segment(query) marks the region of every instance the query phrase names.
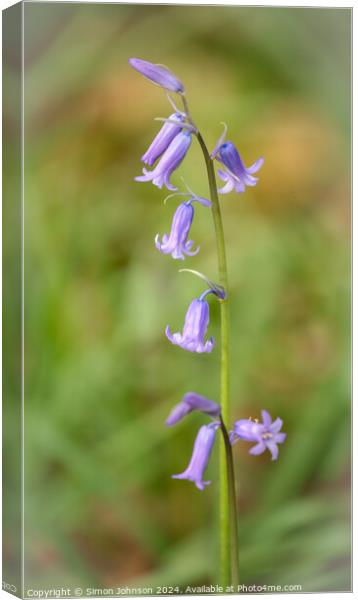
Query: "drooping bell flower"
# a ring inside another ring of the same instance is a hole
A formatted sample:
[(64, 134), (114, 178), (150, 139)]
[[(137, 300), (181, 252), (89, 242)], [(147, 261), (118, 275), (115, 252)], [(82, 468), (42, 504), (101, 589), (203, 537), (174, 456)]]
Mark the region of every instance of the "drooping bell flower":
[(254, 164), (246, 168), (236, 148), (232, 142), (229, 141), (224, 143), (215, 150), (215, 156), (226, 168), (225, 170), (219, 169), (218, 174), (225, 184), (222, 188), (218, 189), (218, 193), (225, 194), (230, 192), (234, 189), (238, 193), (245, 191), (246, 186), (255, 186), (259, 178), (253, 177), (252, 174), (257, 172), (261, 167), (264, 161), (263, 157), (260, 157)]
[(201, 248), (199, 247), (192, 251), (193, 244), (193, 240), (188, 240), (188, 236), (194, 215), (194, 209), (190, 200), (179, 205), (174, 214), (170, 235), (164, 234), (160, 243), (159, 234), (156, 235), (155, 240), (155, 244), (158, 250), (164, 254), (171, 254), (174, 259), (179, 259), (184, 260), (185, 256), (195, 256)]
[(286, 438), (286, 434), (281, 431), (283, 423), (282, 418), (277, 418), (273, 423), (271, 416), (266, 410), (261, 410), (262, 419), (262, 423), (256, 420), (247, 419), (243, 419), (235, 422), (233, 430), (230, 434), (230, 439), (232, 444), (236, 443), (239, 439), (249, 442), (253, 442), (257, 443), (249, 450), (249, 454), (256, 455), (262, 454), (266, 449), (270, 451), (273, 460), (277, 460), (279, 452), (278, 445), (284, 442)]
[(190, 132), (186, 131), (180, 131), (171, 142), (160, 159), (155, 168), (151, 171), (143, 168), (143, 175), (135, 177), (135, 180), (141, 182), (152, 181), (155, 186), (162, 188), (164, 184), (169, 190), (175, 191), (178, 189), (170, 183), (170, 176), (179, 166), (183, 160), (191, 144), (192, 136)]
[(184, 92), (184, 87), (180, 80), (168, 69), (164, 66), (156, 64), (137, 58), (130, 58), (129, 61), (130, 65), (148, 79), (165, 89), (173, 92), (182, 93)]
[(166, 426), (172, 426), (184, 418), (188, 414), (196, 410), (213, 417), (216, 417), (220, 415), (221, 411), (220, 405), (215, 402), (210, 400), (205, 397), (193, 392), (188, 392), (176, 406), (172, 410), (166, 421)]
[(204, 487), (210, 484), (212, 482), (203, 480), (204, 475), (210, 456), (215, 439), (216, 430), (219, 426), (219, 423), (211, 423), (200, 428), (195, 441), (192, 455), (188, 467), (183, 473), (171, 476), (176, 479), (186, 479), (195, 483), (196, 487), (200, 490), (204, 490)]
[(199, 298), (195, 298), (190, 304), (186, 314), (183, 332), (179, 332), (172, 334), (168, 324), (165, 332), (168, 339), (175, 345), (177, 345), (188, 351), (199, 353), (211, 352), (214, 345), (214, 341), (213, 337), (206, 341), (204, 340), (206, 334), (209, 322), (209, 307), (208, 303), (205, 299), (205, 295), (213, 290), (208, 290)]
[(190, 194), (191, 198), (187, 201), (179, 205), (174, 214), (170, 235), (164, 234), (160, 243), (159, 234), (155, 236), (155, 244), (158, 250), (164, 254), (171, 254), (174, 259), (179, 259), (184, 260), (185, 256), (194, 256), (200, 251), (200, 246), (193, 250), (192, 249), (194, 241), (188, 239), (190, 229), (194, 215), (194, 208), (191, 204), (195, 201), (205, 206), (210, 206), (211, 202), (206, 199)]
[[(143, 155), (141, 160), (147, 165), (152, 166), (157, 159), (165, 152), (169, 145), (181, 130), (180, 124), (185, 121), (185, 115), (181, 113), (177, 112), (172, 114), (162, 127), (144, 155)], [(175, 125), (176, 121), (179, 125)]]

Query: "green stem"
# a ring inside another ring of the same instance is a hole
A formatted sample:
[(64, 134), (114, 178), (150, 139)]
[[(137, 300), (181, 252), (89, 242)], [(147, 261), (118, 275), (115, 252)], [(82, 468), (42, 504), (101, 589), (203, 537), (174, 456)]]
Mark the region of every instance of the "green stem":
[[(207, 169), (213, 217), (217, 246), (219, 277), (220, 283), (226, 291), (226, 299), (220, 302), (221, 328), (221, 368), (220, 397), (223, 423), (228, 423), (230, 419), (229, 392), (229, 326), (228, 303), (228, 280), (224, 234), (213, 163), (201, 134), (198, 132), (197, 137), (203, 153)], [(222, 584), (225, 588), (231, 584), (230, 530), (230, 506), (229, 485), (227, 465), (228, 461), (226, 445), (222, 439), (220, 449), (220, 572)]]
[(236, 494), (234, 465), (232, 449), (228, 433), (222, 418), (221, 419), (221, 426), (226, 454), (227, 475), (228, 485), (230, 512), (231, 538), (231, 582), (234, 592), (238, 592), (239, 576), (239, 563), (238, 540), (238, 518), (236, 500), (237, 496)]
[(238, 526), (238, 519), (236, 498), (234, 464), (231, 445), (225, 424), (230, 422), (230, 364), (229, 349), (229, 310), (228, 303), (229, 293), (227, 265), (224, 233), (213, 162), (203, 138), (193, 122), (185, 95), (181, 95), (188, 121), (196, 128), (196, 135), (204, 157), (207, 170), (212, 212), (216, 237), (219, 276), (220, 284), (225, 288), (226, 298), (220, 301), (221, 327), (221, 374), (220, 387), (221, 409), (221, 429), (223, 435), (220, 448), (220, 566), (221, 582), (224, 589), (231, 585), (236, 593), (239, 579)]

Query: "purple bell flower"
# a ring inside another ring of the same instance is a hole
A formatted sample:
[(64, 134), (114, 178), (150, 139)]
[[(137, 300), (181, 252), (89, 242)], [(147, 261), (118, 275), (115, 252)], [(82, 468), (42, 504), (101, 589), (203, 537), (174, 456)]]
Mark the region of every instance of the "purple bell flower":
[(207, 302), (203, 297), (206, 292), (199, 298), (195, 298), (190, 304), (186, 314), (183, 333), (176, 333), (172, 334), (168, 325), (165, 332), (168, 339), (175, 345), (177, 345), (188, 351), (200, 353), (211, 352), (214, 345), (214, 341), (213, 337), (206, 341), (204, 339), (209, 323), (209, 306)]
[(179, 205), (174, 214), (170, 235), (164, 234), (162, 238), (162, 242), (159, 241), (159, 234), (156, 235), (155, 240), (155, 244), (158, 250), (164, 254), (171, 254), (174, 259), (179, 259), (184, 260), (185, 256), (183, 255), (194, 256), (199, 252), (200, 248), (198, 246), (195, 250), (191, 250), (194, 242), (192, 240), (188, 240), (188, 236), (194, 215), (194, 209), (192, 205), (192, 199)]
[(147, 171), (147, 169), (143, 168), (143, 175), (135, 178), (135, 180), (141, 182), (152, 181), (155, 186), (162, 188), (164, 184), (169, 190), (175, 191), (178, 189), (171, 184), (169, 179), (171, 174), (177, 169), (183, 160), (190, 146), (192, 137), (190, 132), (182, 131), (176, 135), (167, 148), (155, 168), (151, 171)]
[(221, 412), (221, 409), (219, 404), (193, 392), (188, 392), (178, 404), (174, 407), (166, 421), (166, 426), (172, 426), (184, 418), (188, 414), (195, 410), (202, 412), (210, 416), (215, 417), (219, 416)]
[(182, 93), (184, 92), (184, 87), (180, 80), (168, 69), (161, 65), (156, 64), (137, 58), (130, 58), (129, 61), (130, 65), (144, 76), (153, 82), (166, 89), (173, 92)]
[(169, 120), (178, 122), (179, 126), (177, 126), (172, 122), (166, 121), (159, 132), (144, 155), (143, 155), (141, 160), (147, 165), (152, 166), (157, 159), (162, 155), (176, 136), (181, 130), (180, 124), (184, 122), (185, 116), (181, 113), (177, 112), (170, 115)]
[(252, 176), (252, 174), (258, 171), (261, 167), (264, 161), (263, 157), (260, 157), (254, 164), (246, 168), (236, 148), (232, 142), (224, 142), (215, 152), (215, 157), (227, 168), (224, 170), (218, 169), (218, 174), (222, 180), (227, 183), (223, 187), (218, 190), (220, 194), (230, 193), (234, 188), (236, 192), (244, 192), (246, 186), (255, 186), (258, 180), (257, 178)]
[(200, 490), (204, 490), (204, 487), (210, 484), (210, 481), (203, 481), (203, 478), (210, 456), (215, 439), (216, 430), (219, 426), (219, 423), (211, 423), (200, 428), (195, 441), (192, 456), (187, 468), (183, 473), (171, 476), (176, 479), (186, 479), (195, 483), (196, 487)]
[(286, 434), (280, 431), (283, 424), (282, 418), (277, 418), (273, 423), (271, 416), (267, 411), (262, 410), (262, 423), (256, 420), (247, 419), (243, 419), (235, 422), (233, 431), (229, 434), (232, 445), (240, 439), (250, 442), (256, 442), (255, 446), (250, 449), (249, 454), (256, 455), (262, 454), (267, 448), (272, 456), (272, 460), (277, 460), (279, 451), (277, 446), (286, 440)]

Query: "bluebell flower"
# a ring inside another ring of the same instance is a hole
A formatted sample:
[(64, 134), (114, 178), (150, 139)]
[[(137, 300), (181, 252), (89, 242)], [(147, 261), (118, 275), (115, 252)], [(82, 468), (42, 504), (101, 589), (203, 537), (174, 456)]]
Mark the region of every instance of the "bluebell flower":
[(182, 195), (191, 195), (190, 199), (179, 205), (174, 214), (170, 235), (164, 234), (160, 243), (158, 233), (155, 238), (155, 244), (158, 250), (164, 254), (171, 254), (174, 259), (179, 259), (184, 260), (185, 256), (195, 256), (201, 248), (199, 247), (192, 251), (193, 241), (188, 239), (190, 229), (194, 215), (194, 210), (192, 203), (195, 201), (205, 206), (210, 206), (211, 202), (204, 198), (197, 196), (191, 190), (189, 194), (179, 194)]
[(164, 66), (156, 64), (137, 58), (130, 58), (129, 61), (130, 65), (144, 76), (153, 82), (166, 89), (173, 92), (182, 93), (184, 92), (184, 87), (180, 80), (168, 69)]
[[(203, 295), (199, 298), (195, 298), (190, 304), (186, 314), (183, 332), (179, 332), (172, 334), (168, 324), (165, 332), (168, 339), (175, 345), (177, 345), (188, 351), (200, 353), (211, 352), (214, 345), (214, 341), (213, 337), (206, 341), (204, 340), (206, 334), (209, 322), (209, 306)], [(207, 293), (211, 293), (210, 289)]]
[(171, 254), (174, 259), (179, 259), (184, 260), (185, 256), (195, 256), (201, 248), (199, 247), (192, 251), (193, 244), (193, 240), (188, 240), (188, 236), (194, 215), (194, 209), (190, 200), (179, 205), (174, 214), (170, 235), (164, 234), (162, 238), (162, 242), (159, 241), (159, 234), (156, 235), (155, 240), (155, 244), (158, 250), (164, 254)]
[(210, 456), (215, 439), (216, 430), (219, 426), (219, 423), (211, 423), (200, 428), (195, 441), (192, 455), (187, 469), (182, 473), (171, 477), (178, 479), (186, 479), (195, 483), (196, 487), (200, 490), (204, 490), (204, 487), (210, 484), (210, 481), (204, 481), (203, 478)]
[(244, 419), (235, 422), (233, 431), (230, 434), (230, 439), (232, 444), (236, 443), (239, 439), (257, 443), (250, 449), (249, 454), (256, 455), (262, 454), (267, 448), (272, 456), (272, 460), (277, 460), (279, 451), (277, 446), (286, 440), (286, 434), (281, 431), (283, 423), (282, 418), (277, 418), (273, 423), (271, 416), (266, 410), (262, 410), (262, 423), (256, 420)]
[(215, 417), (219, 416), (221, 412), (220, 405), (215, 402), (210, 400), (205, 397), (193, 392), (188, 392), (176, 406), (172, 410), (166, 421), (166, 426), (172, 426), (184, 418), (188, 414), (195, 410), (199, 411), (210, 416)]
[[(146, 165), (152, 166), (157, 159), (162, 155), (176, 136), (181, 130), (180, 124), (185, 121), (185, 116), (181, 113), (177, 112), (170, 115), (169, 120), (164, 124), (146, 152), (141, 159)], [(179, 125), (175, 125), (176, 121)]]
[(147, 171), (144, 167), (143, 171), (143, 175), (135, 178), (135, 180), (141, 182), (152, 181), (155, 186), (162, 188), (164, 184), (169, 190), (175, 191), (178, 189), (171, 184), (169, 179), (171, 174), (177, 169), (183, 160), (191, 144), (192, 136), (190, 132), (182, 131), (177, 134), (167, 148), (156, 166), (152, 171)]
[(233, 143), (228, 141), (223, 143), (215, 151), (214, 156), (227, 168), (224, 170), (218, 169), (218, 174), (225, 184), (222, 188), (218, 189), (219, 193), (223, 194), (231, 192), (233, 189), (237, 192), (244, 192), (247, 185), (248, 186), (255, 186), (258, 180), (252, 174), (257, 172), (261, 167), (264, 161), (263, 157), (260, 157), (254, 164), (246, 168), (236, 148)]

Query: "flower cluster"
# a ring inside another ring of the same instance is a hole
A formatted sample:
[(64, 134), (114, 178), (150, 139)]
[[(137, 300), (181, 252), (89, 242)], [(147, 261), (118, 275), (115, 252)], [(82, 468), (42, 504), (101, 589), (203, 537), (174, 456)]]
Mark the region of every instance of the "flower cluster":
[[(137, 177), (136, 180), (142, 182), (152, 181), (159, 189), (165, 186), (172, 191), (178, 190), (170, 181), (171, 174), (178, 168), (185, 157), (190, 147), (193, 134), (197, 133), (197, 129), (188, 114), (177, 109), (173, 101), (167, 97), (176, 111), (167, 118), (162, 119), (165, 123), (142, 158), (143, 163), (151, 167), (159, 159), (158, 163), (152, 171), (143, 168), (143, 174)], [(217, 191), (221, 194), (226, 194), (234, 190), (239, 193), (245, 191), (246, 186), (255, 186), (258, 179), (252, 175), (260, 169), (265, 159), (261, 157), (249, 167), (245, 167), (237, 149), (231, 141), (225, 141), (226, 127), (225, 132), (219, 139), (210, 157), (215, 158), (225, 167), (218, 170), (218, 175), (226, 184)], [(180, 80), (168, 69), (162, 65), (157, 65), (138, 58), (130, 58), (129, 64), (148, 79), (170, 92), (177, 93), (184, 96), (186, 91)]]
[[(185, 416), (193, 411), (199, 411), (213, 418), (212, 422), (200, 428), (195, 441), (191, 458), (187, 468), (182, 474), (172, 475), (177, 479), (186, 479), (194, 482), (198, 489), (202, 490), (211, 483), (203, 479), (209, 460), (214, 443), (217, 429), (222, 425), (220, 405), (194, 392), (190, 392), (185, 395), (180, 403), (174, 407), (166, 421), (166, 426), (172, 426), (182, 420)], [(269, 412), (262, 410), (262, 424), (258, 420), (244, 419), (236, 421), (230, 435), (230, 440), (233, 445), (239, 440), (256, 443), (248, 452), (255, 455), (261, 454), (267, 449), (271, 454), (273, 461), (278, 459), (278, 444), (285, 442), (286, 434), (280, 431), (284, 422), (278, 417), (273, 423)]]
[[(198, 196), (187, 187), (185, 192), (179, 192), (177, 187), (171, 182), (171, 176), (179, 167), (189, 151), (193, 136), (198, 135), (198, 131), (187, 109), (184, 85), (166, 66), (154, 64), (134, 57), (128, 60), (131, 66), (151, 81), (168, 91), (180, 95), (183, 101), (184, 111), (179, 110), (170, 96), (167, 96), (174, 111), (168, 118), (158, 119), (164, 122), (160, 130), (141, 159), (144, 164), (152, 170), (143, 167), (142, 174), (134, 178), (139, 182), (151, 182), (160, 189), (164, 186), (173, 193), (167, 197), (178, 196), (188, 197), (177, 208), (173, 216), (170, 233), (155, 237), (155, 246), (162, 254), (171, 255), (174, 260), (181, 260), (196, 255), (200, 250), (189, 237), (190, 231), (194, 216), (194, 202), (208, 208), (212, 205), (208, 199)], [(192, 480), (201, 491), (211, 482), (202, 480), (214, 443), (217, 429), (224, 426), (221, 416), (221, 410), (218, 404), (191, 391), (185, 395), (180, 403), (173, 410), (165, 423), (169, 426), (174, 425), (189, 413), (195, 410), (210, 416), (213, 420), (199, 429), (188, 468), (181, 474), (172, 476), (175, 478)], [(206, 281), (208, 287), (198, 298), (194, 298), (188, 307), (182, 332), (173, 333), (168, 325), (165, 331), (166, 336), (171, 343), (187, 351), (197, 353), (210, 353), (214, 346), (214, 340), (212, 336), (206, 339), (209, 322), (209, 305), (206, 299), (210, 293), (220, 300), (225, 300), (226, 292), (222, 287), (210, 281), (202, 274), (191, 271)], [(223, 166), (217, 172), (225, 185), (217, 191), (222, 194), (226, 194), (234, 190), (239, 193), (244, 192), (247, 186), (255, 186), (258, 179), (252, 175), (260, 169), (264, 161), (262, 157), (249, 167), (245, 166), (234, 144), (230, 141), (225, 141), (227, 126), (219, 139), (211, 155), (211, 160), (215, 159)], [(235, 423), (229, 439), (233, 445), (238, 439), (256, 443), (250, 450), (250, 454), (262, 454), (267, 448), (271, 453), (272, 459), (276, 460), (278, 456), (278, 445), (285, 440), (285, 434), (280, 432), (282, 421), (278, 418), (273, 423), (268, 411), (262, 411), (263, 422), (244, 419)]]

